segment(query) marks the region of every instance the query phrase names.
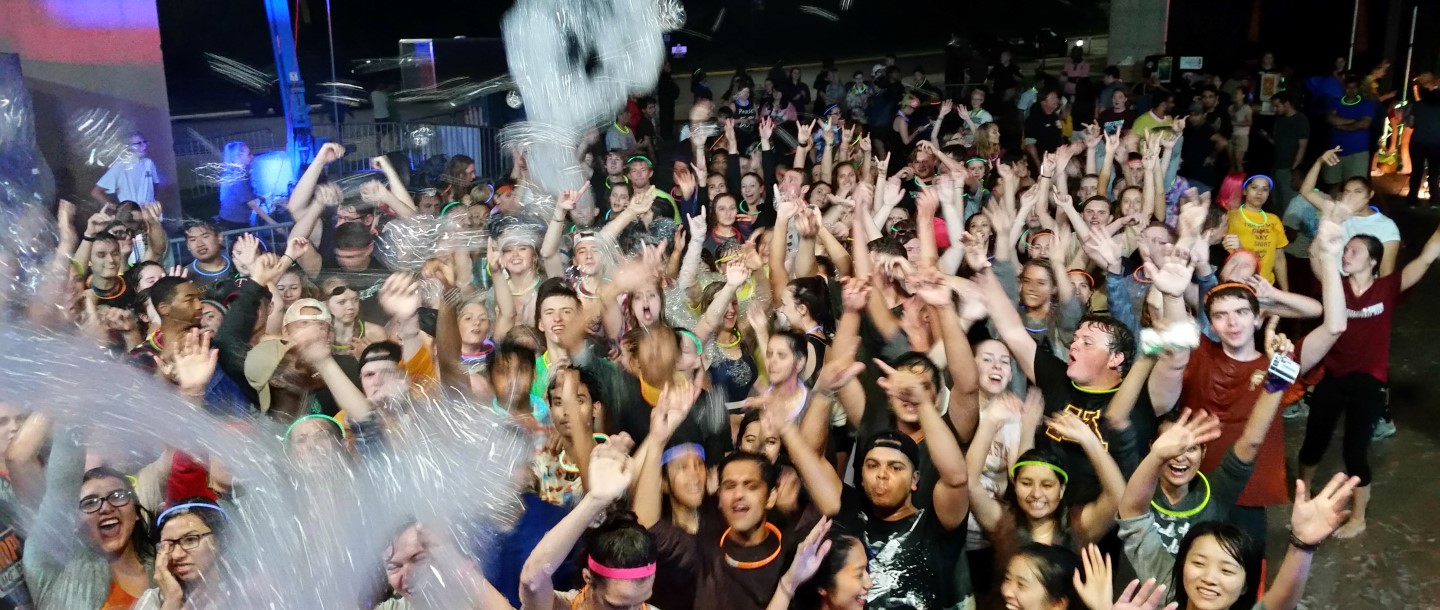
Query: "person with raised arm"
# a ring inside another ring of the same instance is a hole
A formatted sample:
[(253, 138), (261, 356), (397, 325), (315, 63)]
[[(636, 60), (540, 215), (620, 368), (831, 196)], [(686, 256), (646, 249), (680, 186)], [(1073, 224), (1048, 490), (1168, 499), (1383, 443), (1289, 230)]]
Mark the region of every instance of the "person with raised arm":
[[(641, 610), (651, 607), (646, 603), (652, 597), (658, 558), (656, 543), (649, 532), (637, 522), (634, 513), (620, 512), (609, 514), (598, 527), (591, 527), (629, 488), (637, 467), (628, 453), (634, 443), (622, 432), (593, 447), (588, 461), (586, 494), (570, 512), (544, 536), (525, 562), (521, 573), (520, 592), (522, 610)], [(551, 578), (578, 542), (583, 542), (585, 560), (582, 571), (584, 587), (577, 591), (556, 591)]]
[[(1255, 290), (1246, 284), (1222, 283), (1206, 291), (1201, 301), (1218, 341), (1202, 337), (1197, 346), (1176, 363), (1182, 374), (1154, 377), (1164, 387), (1156, 396), (1156, 410), (1166, 413), (1178, 404), (1219, 416), (1223, 431), (1215, 447), (1231, 447), (1242, 437), (1262, 391), (1261, 380), (1271, 363), (1254, 337), (1263, 323)], [(1322, 222), (1312, 246), (1311, 264), (1321, 283), (1325, 318), (1322, 324), (1296, 343), (1296, 360), (1301, 375), (1316, 366), (1346, 328), (1344, 298), (1339, 275), (1340, 206)], [(1264, 507), (1286, 503), (1284, 476), (1284, 448), (1283, 427), (1278, 419), (1272, 421), (1255, 459), (1254, 474), (1228, 519), (1261, 541), (1265, 537)], [(1208, 471), (1219, 466), (1226, 453), (1216, 450), (1205, 455), (1201, 468)]]
[[(761, 456), (738, 451), (725, 456), (717, 465), (718, 489), (715, 498), (718, 510), (710, 508), (701, 511), (697, 532), (691, 535), (660, 516), (661, 494), (660, 477), (643, 475), (633, 501), (641, 523), (650, 529), (659, 550), (661, 580), (688, 592), (670, 603), (682, 603), (678, 608), (763, 610), (784, 573), (785, 561), (821, 516), (834, 515), (839, 509), (842, 484), (836, 472), (805, 441), (798, 426), (771, 404), (763, 415), (777, 429), (810, 500), (785, 529), (768, 520), (767, 512), (775, 507), (780, 495), (777, 487), (778, 469)], [(670, 413), (662, 417), (664, 424), (653, 427), (642, 448), (647, 461), (646, 470), (660, 466), (655, 453), (663, 454), (671, 431), (679, 426), (699, 390), (673, 386), (664, 391), (657, 409)], [(691, 591), (692, 606), (683, 606)]]
[[(1263, 595), (1259, 595), (1262, 574), (1261, 547), (1240, 528), (1223, 522), (1207, 522), (1193, 527), (1182, 541), (1172, 577), (1176, 602), (1179, 610), (1204, 610), (1249, 607), (1253, 610), (1295, 610), (1304, 594), (1315, 551), (1351, 513), (1345, 509), (1361, 479), (1338, 473), (1312, 498), (1304, 481), (1296, 481), (1294, 505), (1291, 512), (1289, 542), (1283, 559)], [(1258, 595), (1259, 601), (1249, 605)]]
[[(1327, 317), (1333, 305), (1348, 318), (1348, 324), (1321, 361), (1327, 375), (1314, 389), (1304, 442), (1299, 453), (1300, 478), (1307, 482), (1313, 480), (1316, 468), (1326, 451), (1342, 413), (1345, 420), (1343, 451), (1346, 472), (1359, 478), (1353, 509), (1347, 521), (1335, 533), (1336, 538), (1352, 538), (1365, 531), (1372, 477), (1368, 454), (1375, 427), (1380, 424), (1388, 393), (1390, 343), (1395, 309), (1404, 293), (1416, 286), (1440, 256), (1440, 229), (1429, 238), (1416, 258), (1404, 266), (1399, 273), (1383, 274), (1383, 246), (1377, 237), (1362, 234), (1352, 237), (1344, 243), (1340, 266), (1346, 277), (1339, 282), (1343, 297), (1343, 309), (1338, 302), (1326, 301)], [(1330, 240), (1339, 241), (1332, 223), (1324, 223), (1320, 230)], [(1335, 254), (1328, 252), (1332, 267)]]

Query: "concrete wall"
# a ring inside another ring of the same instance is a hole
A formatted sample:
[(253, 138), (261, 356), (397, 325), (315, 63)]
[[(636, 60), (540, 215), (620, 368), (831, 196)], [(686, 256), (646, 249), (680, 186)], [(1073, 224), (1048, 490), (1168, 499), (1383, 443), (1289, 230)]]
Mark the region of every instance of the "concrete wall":
[[(179, 216), (179, 199), (174, 180), (175, 168), (166, 84), (161, 52), (156, 0), (0, 0), (0, 52), (17, 53), (34, 106), (38, 145), (55, 172), (59, 194), (68, 198), (85, 198), (106, 168), (90, 161), (95, 138), (85, 137), (74, 122), (77, 116), (99, 109), (91, 115), (117, 117), (144, 133), (149, 143), (149, 154), (162, 174), (162, 186), (157, 195), (166, 206), (167, 216)], [(124, 138), (123, 132), (104, 139)], [(81, 206), (81, 214), (88, 213), (89, 206)]]
[(1165, 52), (1166, 30), (1169, 0), (1111, 0), (1108, 55), (1108, 64), (1120, 64), (1128, 58), (1136, 65), (1142, 65), (1146, 56)]

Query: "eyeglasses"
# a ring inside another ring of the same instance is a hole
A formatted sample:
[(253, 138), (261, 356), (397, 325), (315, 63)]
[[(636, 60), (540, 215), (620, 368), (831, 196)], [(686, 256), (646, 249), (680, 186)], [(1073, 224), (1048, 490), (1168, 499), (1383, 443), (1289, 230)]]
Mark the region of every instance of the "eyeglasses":
[(161, 540), (156, 549), (162, 553), (166, 553), (173, 549), (173, 547), (178, 545), (180, 549), (187, 551), (192, 551), (196, 549), (204, 538), (213, 535), (213, 532), (190, 534), (174, 540)]
[(83, 498), (79, 501), (79, 508), (83, 513), (92, 514), (98, 512), (102, 507), (102, 503), (108, 502), (112, 507), (117, 508), (123, 507), (130, 504), (134, 499), (134, 493), (126, 489), (117, 489), (104, 496), (89, 495)]

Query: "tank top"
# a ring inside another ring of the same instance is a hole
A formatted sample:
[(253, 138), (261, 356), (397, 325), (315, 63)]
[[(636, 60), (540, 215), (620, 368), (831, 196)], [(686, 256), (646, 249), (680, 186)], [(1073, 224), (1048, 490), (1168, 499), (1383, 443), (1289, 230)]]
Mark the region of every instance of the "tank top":
[(758, 368), (752, 355), (742, 344), (740, 357), (732, 359), (725, 355), (723, 351), (712, 342), (708, 348), (712, 350), (709, 371), (713, 387), (719, 393), (729, 409), (734, 410), (740, 408), (740, 403), (746, 399), (758, 375)]
[(756, 120), (757, 110), (755, 103), (752, 99), (746, 106), (742, 107), (738, 101), (734, 102), (735, 110), (736, 127), (741, 129), (750, 130), (754, 129)]

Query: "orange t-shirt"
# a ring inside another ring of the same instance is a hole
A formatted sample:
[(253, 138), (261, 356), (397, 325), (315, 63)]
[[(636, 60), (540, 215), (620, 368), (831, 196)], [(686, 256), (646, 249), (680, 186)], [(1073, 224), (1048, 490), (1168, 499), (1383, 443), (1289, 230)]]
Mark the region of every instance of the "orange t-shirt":
[[(1228, 357), (1220, 344), (1203, 337), (1199, 346), (1192, 353), (1185, 371), (1182, 392), (1176, 408), (1204, 409), (1219, 418), (1222, 428), (1221, 437), (1209, 443), (1201, 470), (1208, 472), (1218, 467), (1229, 449), (1242, 435), (1255, 404), (1262, 392), (1264, 377), (1270, 361), (1262, 355), (1250, 362), (1241, 362)], [(1262, 507), (1289, 503), (1285, 464), (1284, 430), (1282, 418), (1275, 416), (1259, 449), (1251, 478), (1238, 500), (1238, 506)]]
[(116, 580), (112, 579), (110, 591), (100, 610), (129, 610), (136, 602), (137, 598), (124, 591)]

